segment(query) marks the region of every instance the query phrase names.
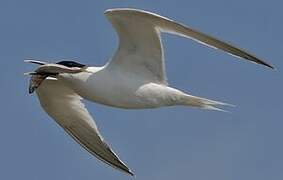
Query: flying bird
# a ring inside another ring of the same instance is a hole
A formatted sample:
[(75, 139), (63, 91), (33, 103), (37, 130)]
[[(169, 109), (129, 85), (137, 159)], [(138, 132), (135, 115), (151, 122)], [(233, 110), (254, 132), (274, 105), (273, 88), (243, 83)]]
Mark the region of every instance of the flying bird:
[(35, 91), (42, 107), (68, 134), (90, 153), (111, 166), (129, 174), (133, 175), (133, 173), (119, 158), (110, 147), (103, 139), (97, 127), (93, 118), (88, 111), (82, 101), (83, 98), (97, 103), (120, 108), (132, 109), (155, 108), (166, 106), (182, 105), (214, 110), (221, 110), (218, 106), (224, 106), (228, 104), (191, 95), (172, 87), (168, 85), (166, 76), (161, 36), (161, 32), (170, 33), (188, 38), (213, 48), (218, 49), (245, 60), (273, 68), (271, 65), (244, 50), (210, 36), (167, 18), (153, 13), (141, 10), (124, 8), (106, 10), (105, 15), (112, 24), (119, 37), (119, 46), (113, 57), (103, 67), (93, 67), (72, 61), (61, 61), (57, 63), (49, 63), (31, 59), (25, 61), (40, 65), (35, 71), (26, 74), (31, 75), (29, 89), (29, 94)]

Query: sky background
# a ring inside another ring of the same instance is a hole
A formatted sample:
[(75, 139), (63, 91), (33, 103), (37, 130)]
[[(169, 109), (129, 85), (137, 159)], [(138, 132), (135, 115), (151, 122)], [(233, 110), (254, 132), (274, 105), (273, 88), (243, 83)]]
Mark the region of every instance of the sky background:
[(283, 145), (282, 141), (283, 111), (282, 99), (283, 85), (283, 49), (282, 44), (283, 20), (282, 2), (277, 0), (262, 1), (254, 0), (239, 0), (235, 1), (219, 0), (210, 1), (198, 0), (168, 1), (170, 0), (127, 1), (53, 0), (46, 1), (38, 0), (0, 0), (0, 7), (0, 80), (1, 84), (0, 167), (0, 179), (11, 180), (18, 179), (39, 180), (92, 180), (96, 179), (119, 180), (133, 178), (113, 169), (93, 157), (70, 138), (41, 108), (35, 95), (28, 95), (28, 78), (23, 76), (24, 72), (33, 70), (35, 66), (22, 61), (30, 57), (49, 60), (55, 62), (64, 59), (71, 59), (86, 64), (99, 66), (105, 64), (115, 51), (118, 41), (115, 32), (103, 14), (105, 9), (119, 7), (132, 7), (151, 11), (173, 19), (246, 49), (274, 65), (278, 70), (273, 70), (237, 59), (224, 53), (208, 48), (184, 38), (163, 34), (167, 73), (170, 84), (191, 94), (235, 104), (236, 108), (227, 108), (232, 113), (224, 113), (181, 107), (170, 107), (148, 110), (124, 110), (86, 102), (88, 109), (94, 117), (105, 139), (129, 167), (135, 172), (137, 180), (162, 180), (181, 179), (204, 180), (279, 180), (283, 179)]

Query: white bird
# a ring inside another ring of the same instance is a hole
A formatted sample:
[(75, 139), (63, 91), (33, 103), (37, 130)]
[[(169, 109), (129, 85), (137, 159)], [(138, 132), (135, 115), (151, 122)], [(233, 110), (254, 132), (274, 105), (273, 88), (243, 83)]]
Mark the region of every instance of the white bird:
[(73, 138), (88, 151), (99, 159), (113, 167), (130, 174), (133, 175), (129, 168), (124, 164), (105, 142), (99, 132), (96, 124), (81, 100), (85, 99), (105, 105), (129, 109), (156, 108), (164, 106), (184, 105), (214, 110), (221, 110), (216, 106), (228, 104), (190, 95), (177, 89), (168, 86), (165, 70), (163, 51), (160, 34), (163, 32), (171, 33), (191, 39), (213, 48), (222, 50), (232, 55), (260, 64), (273, 68), (272, 66), (247, 52), (215, 38), (159, 15), (141, 10), (123, 8), (118, 9), (110, 9), (105, 11), (105, 15), (110, 21), (117, 32), (120, 41), (118, 50), (108, 63), (102, 67), (91, 67), (71, 61), (62, 61), (56, 64), (51, 64), (39, 61), (29, 60), (27, 62), (35, 63), (40, 65), (36, 71), (28, 74), (32, 75), (30, 85), (29, 92), (31, 93), (36, 90), (40, 103), (44, 110)]

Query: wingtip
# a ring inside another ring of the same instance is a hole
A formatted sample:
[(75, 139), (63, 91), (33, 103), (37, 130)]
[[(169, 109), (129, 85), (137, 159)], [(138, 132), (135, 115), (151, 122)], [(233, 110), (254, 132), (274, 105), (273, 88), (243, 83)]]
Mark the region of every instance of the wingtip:
[(274, 66), (270, 65), (268, 65), (268, 67), (274, 70), (276, 70), (276, 68)]
[(123, 166), (124, 167), (117, 168), (119, 167), (113, 167), (116, 168), (122, 172), (127, 174), (128, 175), (135, 177), (135, 176), (134, 172), (130, 169), (122, 162)]
[(276, 70), (276, 68), (274, 66), (263, 61), (261, 61), (260, 64), (264, 66), (268, 67), (274, 70)]
[(133, 177), (136, 177), (134, 173), (130, 170), (129, 169), (127, 173)]

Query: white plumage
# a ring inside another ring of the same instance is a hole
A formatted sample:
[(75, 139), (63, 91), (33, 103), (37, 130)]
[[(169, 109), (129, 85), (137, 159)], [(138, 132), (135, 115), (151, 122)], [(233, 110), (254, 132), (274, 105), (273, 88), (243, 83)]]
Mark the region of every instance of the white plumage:
[(118, 169), (133, 175), (129, 169), (117, 156), (103, 140), (93, 119), (81, 101), (82, 98), (106, 105), (122, 108), (134, 109), (143, 108), (155, 108), (164, 106), (183, 105), (215, 110), (221, 110), (216, 106), (228, 104), (193, 96), (174, 88), (168, 86), (165, 69), (162, 45), (160, 36), (161, 32), (171, 33), (189, 38), (213, 48), (220, 49), (235, 56), (260, 64), (273, 68), (273, 67), (265, 62), (245, 51), (219, 40), (164, 17), (146, 11), (131, 9), (111, 9), (104, 12), (116, 30), (120, 39), (120, 43), (117, 51), (111, 60), (104, 67), (87, 67), (74, 62), (68, 65), (63, 63), (53, 64), (31, 60), (27, 61), (42, 65), (34, 72), (28, 74), (32, 75), (30, 87), (30, 92), (36, 91), (42, 107), (58, 124), (82, 146), (97, 158)]

